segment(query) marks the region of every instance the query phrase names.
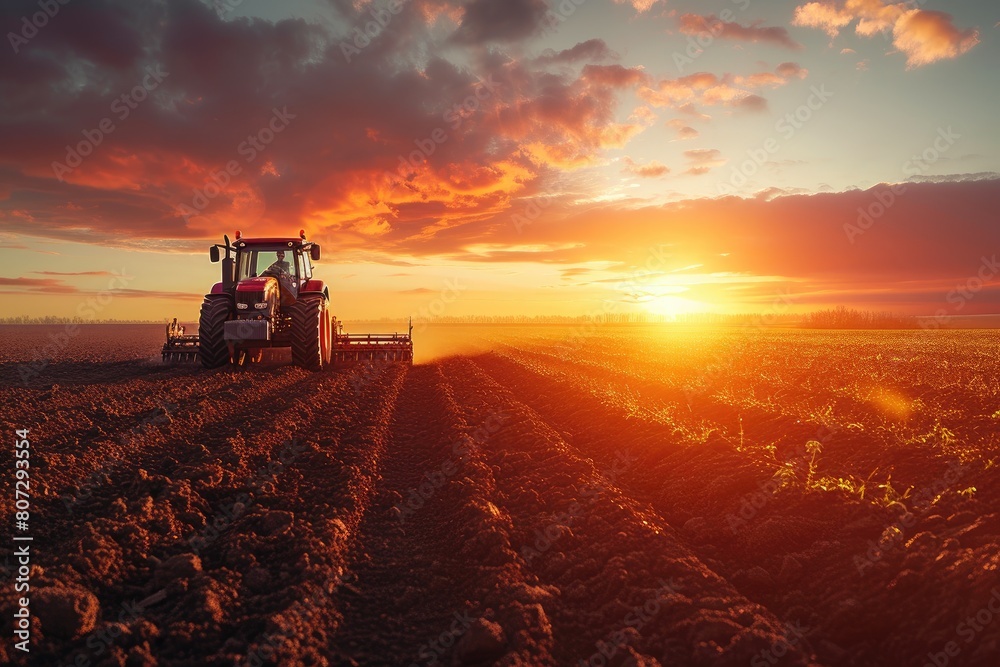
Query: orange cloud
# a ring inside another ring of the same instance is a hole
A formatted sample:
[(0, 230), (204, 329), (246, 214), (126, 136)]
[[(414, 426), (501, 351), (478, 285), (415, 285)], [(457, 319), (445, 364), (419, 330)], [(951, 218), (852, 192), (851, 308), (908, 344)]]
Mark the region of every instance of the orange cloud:
[(951, 15), (944, 12), (914, 9), (911, 3), (899, 3), (887, 4), (881, 0), (847, 0), (840, 4), (832, 0), (823, 0), (816, 2), (810, 2), (796, 8), (793, 25), (822, 29), (832, 37), (836, 37), (843, 28), (857, 20), (855, 31), (860, 36), (868, 37), (891, 31), (894, 46), (907, 56), (907, 68), (911, 69), (946, 59), (954, 59), (967, 52), (980, 42), (979, 31), (975, 29), (960, 30), (953, 24)]
[(637, 12), (643, 13), (651, 9), (653, 5), (661, 0), (613, 0), (617, 4), (627, 4), (632, 6)]
[(746, 77), (737, 77), (733, 80), (739, 85), (751, 88), (761, 88), (765, 87), (776, 88), (784, 85), (785, 79), (774, 73), (768, 72), (762, 72), (750, 75)]
[(618, 88), (629, 87), (648, 82), (649, 78), (641, 66), (627, 68), (620, 65), (586, 65), (582, 72), (582, 78), (589, 82)]
[(791, 38), (785, 28), (761, 26), (759, 21), (747, 26), (734, 22), (726, 22), (713, 15), (704, 16), (695, 14), (682, 14), (678, 20), (679, 29), (682, 34), (691, 35), (709, 34), (716, 38), (752, 42), (765, 42), (796, 50), (802, 50), (803, 46)]
[(685, 173), (692, 175), (702, 175), (707, 173), (712, 169), (724, 165), (727, 161), (718, 149), (695, 149), (684, 151), (684, 155), (688, 160), (690, 165)]
[(979, 32), (973, 29), (961, 31), (954, 26), (949, 15), (942, 12), (917, 10), (904, 15), (896, 24), (894, 31), (894, 45), (907, 55), (909, 68), (917, 67), (945, 59), (953, 59), (967, 52), (979, 42)]
[(646, 178), (658, 178), (670, 172), (670, 169), (661, 163), (655, 160), (645, 164), (641, 164), (637, 163), (627, 156), (624, 159), (626, 166), (623, 171), (628, 174)]
[(834, 37), (839, 34), (840, 29), (850, 24), (854, 18), (851, 13), (838, 8), (831, 3), (825, 2), (810, 2), (796, 8), (792, 24), (796, 26), (817, 28), (825, 31), (829, 36)]
[(650, 105), (660, 107), (673, 107), (683, 112), (697, 114), (694, 104), (741, 107), (756, 110), (767, 108), (766, 100), (752, 93), (755, 89), (781, 87), (793, 78), (804, 78), (809, 72), (795, 63), (787, 62), (778, 66), (774, 72), (759, 72), (744, 76), (725, 75), (721, 76), (706, 72), (700, 72), (674, 79), (662, 80), (655, 84), (641, 86), (636, 93)]

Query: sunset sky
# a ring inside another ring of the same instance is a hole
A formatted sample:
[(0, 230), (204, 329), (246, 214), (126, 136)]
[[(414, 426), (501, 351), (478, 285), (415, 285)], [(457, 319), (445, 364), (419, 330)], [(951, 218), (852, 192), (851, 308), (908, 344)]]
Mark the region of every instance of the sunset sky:
[(116, 289), (99, 318), (196, 319), (201, 296), (219, 277), (207, 249), (224, 235), (296, 235), (301, 227), (325, 250), (316, 272), (330, 283), (336, 315), (346, 320), (413, 315), (590, 314), (611, 308), (651, 313), (804, 311), (839, 305), (914, 313), (1000, 313), (1000, 97), (1000, 6), (994, 1), (774, 0), (286, 0), (74, 1), (42, 15), (38, 0), (15, 1), (0, 6), (0, 285), (5, 315), (73, 315), (102, 289)]

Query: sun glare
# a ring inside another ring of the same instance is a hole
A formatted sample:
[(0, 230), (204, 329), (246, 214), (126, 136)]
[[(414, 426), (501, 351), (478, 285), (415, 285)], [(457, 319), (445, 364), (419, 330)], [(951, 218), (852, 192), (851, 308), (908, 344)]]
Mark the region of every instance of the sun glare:
[(884, 414), (889, 417), (900, 421), (904, 421), (908, 419), (913, 411), (913, 401), (901, 393), (892, 389), (882, 387), (878, 387), (872, 391), (871, 398), (871, 402)]
[(644, 308), (651, 314), (661, 316), (666, 316), (675, 317), (681, 315), (696, 313), (704, 313), (712, 310), (710, 305), (702, 302), (671, 295), (663, 295), (651, 298), (649, 301), (643, 303)]

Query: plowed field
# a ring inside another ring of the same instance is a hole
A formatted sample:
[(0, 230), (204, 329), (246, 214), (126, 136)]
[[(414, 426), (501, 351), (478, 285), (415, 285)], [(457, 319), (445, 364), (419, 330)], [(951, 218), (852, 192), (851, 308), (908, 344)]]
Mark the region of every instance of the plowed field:
[(719, 665), (996, 666), (1000, 648), (1000, 336), (993, 332), (819, 332), (626, 328), (432, 328), (416, 337), (417, 365), (357, 367), (314, 374), (276, 362), (234, 372), (158, 363), (161, 327), (93, 325), (61, 338), (63, 327), (2, 326), (0, 409), (5, 435), (0, 503), (3, 526), (14, 525), (14, 431), (29, 428), (31, 447), (31, 652), (15, 651), (11, 620), (18, 605), (18, 566), (9, 537), (4, 539), (2, 664), (75, 665)]

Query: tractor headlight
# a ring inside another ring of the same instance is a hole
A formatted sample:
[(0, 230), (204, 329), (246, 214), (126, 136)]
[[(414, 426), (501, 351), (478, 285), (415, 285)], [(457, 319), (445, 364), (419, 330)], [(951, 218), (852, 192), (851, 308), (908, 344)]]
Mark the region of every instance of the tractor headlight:
[(237, 303), (236, 305), (237, 309), (243, 310), (248, 308), (248, 304), (244, 303)]
[(255, 308), (259, 310), (265, 310), (267, 309), (269, 304), (266, 302), (255, 303)]

